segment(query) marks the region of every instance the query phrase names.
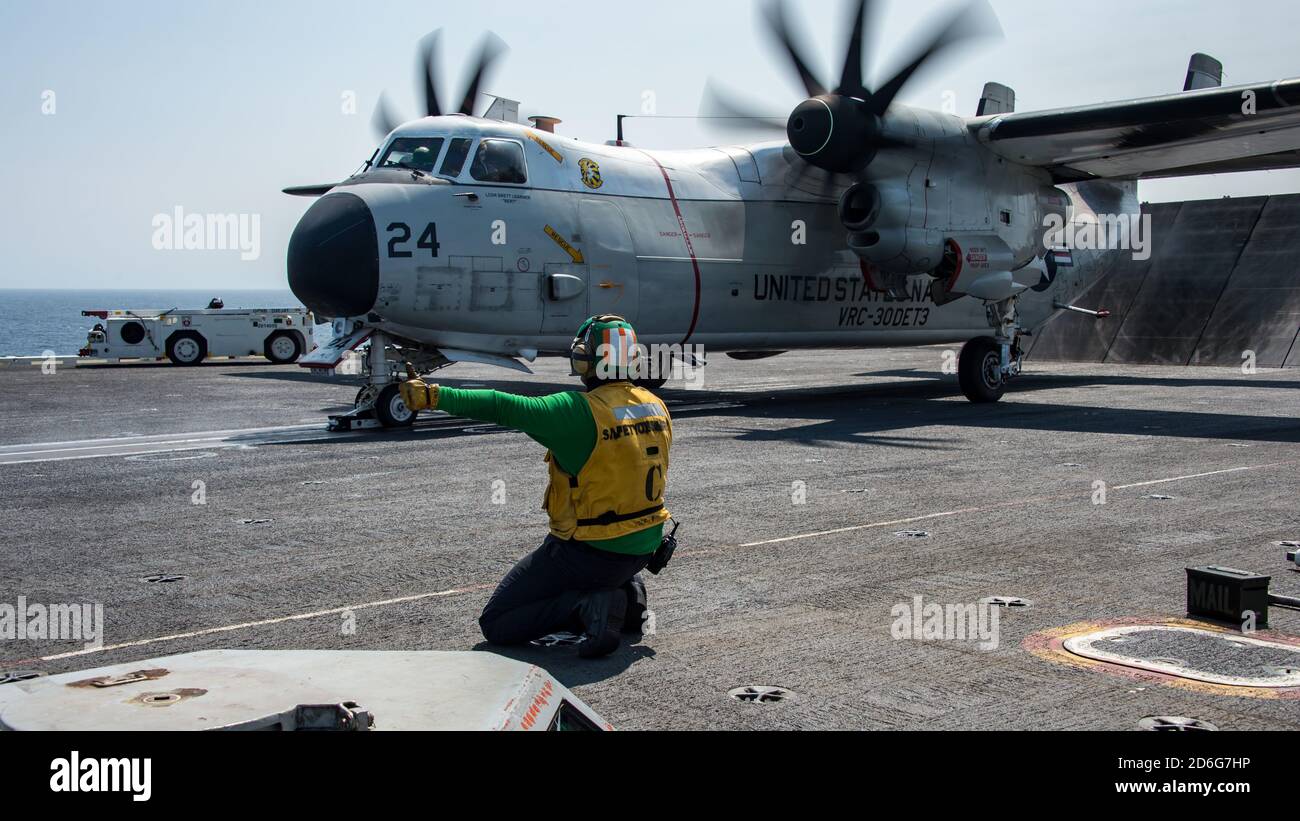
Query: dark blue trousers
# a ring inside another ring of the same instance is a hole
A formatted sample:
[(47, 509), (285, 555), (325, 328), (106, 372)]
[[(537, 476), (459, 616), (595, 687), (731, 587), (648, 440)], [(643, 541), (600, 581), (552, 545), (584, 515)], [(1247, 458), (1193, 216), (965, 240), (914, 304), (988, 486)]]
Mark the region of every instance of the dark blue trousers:
[(517, 562), (498, 585), (479, 618), (482, 633), (489, 642), (506, 645), (523, 643), (558, 631), (582, 632), (582, 625), (576, 620), (575, 610), (580, 600), (587, 596), (602, 592), (614, 593), (645, 567), (652, 555), (625, 555), (599, 549), (582, 542), (572, 540), (564, 541), (549, 534), (544, 542), (535, 550)]

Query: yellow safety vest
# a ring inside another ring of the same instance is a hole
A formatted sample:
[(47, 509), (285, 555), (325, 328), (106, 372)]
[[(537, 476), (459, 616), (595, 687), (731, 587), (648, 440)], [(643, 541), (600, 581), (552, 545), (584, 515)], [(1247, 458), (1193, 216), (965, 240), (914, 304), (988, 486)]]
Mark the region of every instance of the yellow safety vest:
[(647, 529), (666, 521), (670, 515), (663, 502), (672, 436), (670, 415), (663, 403), (651, 391), (623, 382), (605, 384), (584, 394), (596, 424), (596, 440), (593, 452), (575, 477), (563, 472), (550, 451), (546, 455), (550, 479), (543, 506), (550, 516), (550, 532), (558, 538), (585, 541), (610, 539)]

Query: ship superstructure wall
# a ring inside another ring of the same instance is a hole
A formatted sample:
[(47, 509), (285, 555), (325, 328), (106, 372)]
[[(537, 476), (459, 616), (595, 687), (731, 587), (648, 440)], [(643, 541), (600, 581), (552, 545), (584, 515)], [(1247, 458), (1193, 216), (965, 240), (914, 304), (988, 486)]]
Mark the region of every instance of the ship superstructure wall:
[(1076, 303), (1079, 307), (1110, 310), (1111, 316), (1103, 321), (1070, 312), (1056, 317), (1035, 334), (1029, 359), (1118, 363), (1188, 365), (1239, 365), (1251, 357), (1257, 367), (1294, 367), (1300, 365), (1300, 194), (1263, 197), (1143, 204), (1143, 213), (1151, 216), (1152, 250), (1149, 260), (1135, 260), (1129, 252), (1117, 251), (1121, 259)]

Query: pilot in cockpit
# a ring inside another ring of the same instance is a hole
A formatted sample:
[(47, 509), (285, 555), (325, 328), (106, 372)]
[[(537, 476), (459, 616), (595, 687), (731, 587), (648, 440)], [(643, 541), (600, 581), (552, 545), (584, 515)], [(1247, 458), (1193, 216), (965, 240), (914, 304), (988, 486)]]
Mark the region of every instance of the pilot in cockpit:
[(434, 167), (436, 156), (427, 146), (418, 146), (410, 155), (403, 164), (414, 170), (425, 172), (432, 172)]
[(519, 166), (521, 161), (517, 147), (512, 143), (496, 140), (483, 140), (471, 166), (471, 175), (475, 180), (486, 182), (523, 183), (524, 177)]

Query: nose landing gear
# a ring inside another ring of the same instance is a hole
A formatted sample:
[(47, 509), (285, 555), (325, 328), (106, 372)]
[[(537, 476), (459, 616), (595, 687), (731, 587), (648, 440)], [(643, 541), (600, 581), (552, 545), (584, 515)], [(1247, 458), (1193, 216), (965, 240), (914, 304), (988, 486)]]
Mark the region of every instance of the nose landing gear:
[(385, 427), (404, 427), (412, 425), (418, 413), (409, 411), (401, 397), (397, 381), (384, 385), (366, 385), (359, 390), (355, 399), (353, 410), (347, 414), (331, 418), (331, 422), (354, 413), (370, 413), (370, 418), (353, 418), (349, 429), (380, 426)]
[(373, 428), (403, 428), (413, 425), (418, 413), (407, 408), (400, 394), (399, 385), (406, 377), (403, 369), (406, 362), (412, 362), (420, 373), (427, 373), (451, 363), (440, 354), (395, 347), (388, 335), (380, 331), (374, 331), (369, 338), (369, 349), (363, 361), (362, 372), (368, 382), (356, 394), (353, 409), (345, 413), (330, 416), (328, 426), (329, 431), (345, 431)]

